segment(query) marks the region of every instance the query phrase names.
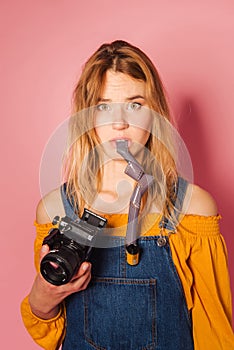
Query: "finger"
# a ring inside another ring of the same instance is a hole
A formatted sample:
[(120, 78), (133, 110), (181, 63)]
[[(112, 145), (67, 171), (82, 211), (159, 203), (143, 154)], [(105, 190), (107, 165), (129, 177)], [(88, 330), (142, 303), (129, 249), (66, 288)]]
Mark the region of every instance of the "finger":
[(91, 278), (91, 274), (89, 274), (87, 278), (82, 285), (81, 283), (80, 286), (79, 291), (85, 290), (88, 286), (88, 285), (90, 282)]
[(73, 280), (70, 284), (73, 292), (77, 292), (86, 289), (91, 279), (91, 275), (90, 271), (88, 272), (82, 276)]
[(40, 262), (47, 253), (48, 255), (50, 248), (49, 250), (49, 246), (45, 244), (46, 245), (42, 245), (42, 247), (40, 251)]
[(91, 270), (91, 264), (88, 262), (83, 262), (80, 267), (77, 273), (74, 275), (72, 280), (76, 279), (84, 275)]

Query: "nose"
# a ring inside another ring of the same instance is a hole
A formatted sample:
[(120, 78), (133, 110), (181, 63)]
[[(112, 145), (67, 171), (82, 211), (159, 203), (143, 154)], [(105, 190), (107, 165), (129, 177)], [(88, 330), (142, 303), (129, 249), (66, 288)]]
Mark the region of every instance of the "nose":
[(112, 124), (112, 128), (115, 130), (121, 130), (126, 129), (130, 126), (129, 125), (126, 121), (122, 120), (117, 120), (119, 121), (114, 121)]
[(125, 114), (123, 108), (117, 108), (119, 109), (115, 109), (114, 114), (112, 121), (112, 128), (115, 130), (123, 130), (128, 128), (129, 126), (129, 124)]

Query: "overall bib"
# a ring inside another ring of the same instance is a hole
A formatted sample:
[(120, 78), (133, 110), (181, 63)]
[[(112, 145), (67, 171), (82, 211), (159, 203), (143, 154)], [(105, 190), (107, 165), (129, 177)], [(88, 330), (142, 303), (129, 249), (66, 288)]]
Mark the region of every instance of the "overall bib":
[[(157, 245), (159, 236), (146, 236), (138, 238), (138, 242), (141, 252), (139, 265), (129, 266), (126, 261), (124, 238), (116, 237), (116, 245), (112, 248), (94, 248), (90, 258), (92, 265), (92, 279), (87, 289), (69, 296), (66, 300), (67, 319), (66, 334), (62, 349), (69, 350), (194, 350), (190, 315), (188, 311), (182, 285), (172, 259), (168, 237), (166, 237), (166, 243), (162, 246)], [(77, 218), (66, 196), (63, 186), (61, 192), (66, 215), (73, 219)], [(188, 182), (180, 179), (177, 194), (177, 200), (182, 203)], [(171, 223), (167, 221), (163, 227), (171, 229)]]

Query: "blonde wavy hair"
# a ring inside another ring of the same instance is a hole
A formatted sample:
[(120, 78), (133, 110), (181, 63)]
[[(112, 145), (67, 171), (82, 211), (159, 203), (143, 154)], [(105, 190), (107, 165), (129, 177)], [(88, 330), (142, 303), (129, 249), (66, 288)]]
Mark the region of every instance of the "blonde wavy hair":
[[(109, 44), (103, 44), (88, 60), (84, 66), (82, 73), (73, 93), (73, 115), (70, 119), (68, 149), (64, 161), (64, 170), (68, 198), (72, 201), (77, 214), (82, 213), (85, 205), (90, 207), (96, 195), (100, 191), (102, 184), (102, 157), (98, 147), (100, 143), (93, 126), (92, 106), (97, 105), (104, 89), (106, 72), (110, 70), (126, 74), (135, 79), (145, 82), (146, 88), (146, 100), (149, 107), (159, 118), (153, 118), (151, 133), (145, 148), (149, 150), (150, 156), (144, 157), (143, 166), (146, 172), (154, 176), (155, 182), (144, 198), (144, 212), (149, 210), (152, 203), (156, 203), (161, 208), (162, 212), (167, 218), (171, 216), (177, 179), (177, 173), (173, 150), (173, 141), (168, 128), (160, 129), (160, 121), (171, 121), (169, 109), (165, 94), (164, 88), (158, 73), (154, 65), (146, 54), (136, 47), (124, 41), (117, 40)], [(162, 141), (163, 139), (168, 141), (166, 146)]]

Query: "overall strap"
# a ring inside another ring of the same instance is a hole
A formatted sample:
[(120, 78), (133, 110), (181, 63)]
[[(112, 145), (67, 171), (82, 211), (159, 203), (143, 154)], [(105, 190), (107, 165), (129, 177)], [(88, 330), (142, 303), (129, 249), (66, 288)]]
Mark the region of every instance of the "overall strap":
[[(182, 178), (183, 177), (178, 177), (178, 181), (175, 189), (176, 193), (176, 198), (174, 203), (173, 203), (175, 207), (174, 212), (174, 216), (177, 220), (179, 218), (178, 217), (181, 212), (186, 192), (188, 184), (188, 181)], [(75, 221), (79, 217), (75, 214), (72, 203), (69, 200), (66, 193), (66, 183), (65, 183), (60, 187), (62, 200), (65, 212), (68, 217)], [(159, 224), (159, 227), (167, 229), (173, 232), (176, 228), (176, 223), (175, 223), (167, 218), (163, 216)]]
[(69, 200), (66, 193), (66, 183), (64, 183), (60, 188), (62, 200), (65, 212), (65, 214), (73, 220), (77, 220), (78, 216), (75, 214), (72, 203)]
[[(176, 222), (181, 212), (185, 196), (188, 185), (188, 181), (182, 178), (183, 177), (178, 177), (178, 179), (175, 190), (176, 194), (176, 198), (173, 202), (175, 208), (174, 211), (174, 216), (176, 220)], [(160, 229), (161, 228), (167, 229), (171, 231), (175, 231), (177, 223), (174, 222), (165, 217), (163, 217), (160, 222), (159, 225)]]

